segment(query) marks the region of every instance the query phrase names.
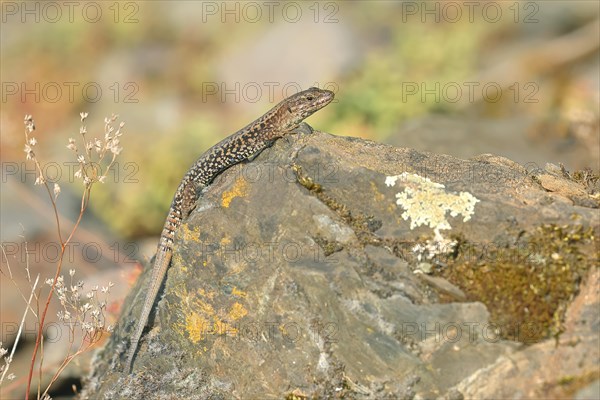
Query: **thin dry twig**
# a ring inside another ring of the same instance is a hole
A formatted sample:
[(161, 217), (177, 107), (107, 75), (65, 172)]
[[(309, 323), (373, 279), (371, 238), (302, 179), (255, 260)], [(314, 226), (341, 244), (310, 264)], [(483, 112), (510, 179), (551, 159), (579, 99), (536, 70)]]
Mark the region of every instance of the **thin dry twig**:
[[(11, 352), (9, 356), (5, 361), (5, 365), (2, 371), (2, 375), (0, 377), (0, 386), (5, 378), (5, 376), (9, 369), (11, 363), (20, 338), (21, 334), (28, 312), (31, 307), (30, 305), (34, 295), (35, 290), (39, 281), (39, 274), (38, 274), (33, 285), (29, 298), (27, 301), (27, 306), (23, 314), (21, 322), (19, 326), (15, 340), (13, 344)], [(4, 253), (4, 247), (3, 250)]]

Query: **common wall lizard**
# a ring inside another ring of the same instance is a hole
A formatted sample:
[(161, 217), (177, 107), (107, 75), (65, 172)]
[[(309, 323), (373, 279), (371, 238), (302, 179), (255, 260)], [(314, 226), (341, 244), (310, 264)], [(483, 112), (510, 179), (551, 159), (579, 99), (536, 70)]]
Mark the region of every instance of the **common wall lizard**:
[(313, 87), (286, 98), (265, 114), (245, 127), (213, 146), (198, 159), (184, 176), (175, 193), (160, 238), (149, 284), (142, 310), (133, 335), (130, 341), (126, 370), (130, 372), (139, 342), (167, 271), (172, 257), (175, 232), (193, 209), (202, 189), (212, 182), (218, 174), (233, 165), (252, 158), (268, 147), (277, 139), (300, 128), (303, 120), (331, 102), (335, 96), (333, 92)]

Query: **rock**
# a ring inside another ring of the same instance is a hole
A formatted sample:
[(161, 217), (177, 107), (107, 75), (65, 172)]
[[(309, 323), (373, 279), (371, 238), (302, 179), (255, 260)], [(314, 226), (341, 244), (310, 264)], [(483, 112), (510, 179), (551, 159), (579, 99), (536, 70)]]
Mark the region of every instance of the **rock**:
[(595, 380), (595, 381), (582, 389), (578, 391), (574, 397), (575, 400), (579, 400), (596, 399), (600, 398), (600, 380)]
[[(549, 194), (527, 170), (505, 158), (488, 155), (466, 160), (317, 132), (278, 141), (254, 160), (228, 169), (207, 189), (176, 237), (175, 251), (162, 296), (139, 347), (132, 375), (121, 370), (150, 275), (148, 267), (124, 305), (121, 319), (111, 339), (98, 354), (82, 398), (241, 398), (446, 398), (501, 397), (508, 377), (516, 382), (509, 387), (516, 394), (521, 384), (540, 388), (542, 383), (529, 379), (544, 365), (549, 369), (556, 340), (544, 337), (531, 347), (504, 337), (495, 320), (494, 303), (484, 303), (459, 279), (454, 282), (443, 272), (455, 267), (467, 244), (492, 244), (496, 250), (513, 247), (543, 224), (581, 229), (599, 226), (598, 210), (577, 206), (560, 192)], [(572, 372), (578, 380), (598, 359), (591, 347), (599, 332), (588, 325), (582, 338), (568, 364), (580, 362)], [(525, 261), (553, 264), (581, 254), (571, 247), (549, 253), (541, 247)], [(572, 246), (592, 246), (594, 235), (569, 233)], [(560, 320), (579, 286), (568, 286), (573, 296), (557, 303), (553, 318)], [(434, 278), (413, 272), (420, 263), (431, 264)], [(584, 311), (568, 314), (566, 325), (577, 325)], [(485, 262), (485, 250), (469, 255)], [(530, 370), (518, 372), (513, 360)], [(584, 254), (579, 260), (584, 267), (590, 263)], [(534, 307), (515, 301), (515, 308)], [(510, 290), (510, 282), (496, 281)]]
[[(547, 340), (527, 348), (522, 351), (501, 357), (485, 370), (481, 370), (463, 380), (455, 388), (469, 398), (572, 398), (578, 391), (582, 394), (597, 392), (599, 350), (598, 346), (600, 319), (598, 312), (600, 304), (599, 293), (600, 273), (597, 269), (591, 272), (579, 295), (571, 305), (566, 318), (566, 330), (558, 340)], [(598, 398), (597, 396), (580, 398)]]

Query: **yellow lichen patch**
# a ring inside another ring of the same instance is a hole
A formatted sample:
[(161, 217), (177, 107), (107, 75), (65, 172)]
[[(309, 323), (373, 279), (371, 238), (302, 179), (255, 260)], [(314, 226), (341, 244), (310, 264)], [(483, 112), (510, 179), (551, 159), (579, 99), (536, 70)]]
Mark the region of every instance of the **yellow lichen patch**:
[(202, 289), (198, 289), (198, 296), (207, 298), (210, 300), (212, 300), (214, 298), (215, 294), (213, 291), (205, 291), (207, 290), (200, 288)]
[(233, 186), (230, 190), (226, 191), (222, 195), (222, 207), (228, 208), (232, 200), (237, 197), (244, 197), (247, 195), (248, 187), (246, 180), (241, 176), (236, 179), (236, 180)]
[(188, 335), (190, 340), (195, 344), (199, 342), (204, 339), (204, 335), (206, 332), (210, 322), (198, 314), (196, 313), (192, 313), (186, 316), (185, 327), (186, 325), (186, 331)]
[(384, 201), (385, 199), (385, 195), (379, 191), (379, 190), (377, 186), (374, 182), (370, 182), (371, 189), (373, 193), (373, 198), (378, 202)]
[(247, 298), (247, 292), (242, 291), (238, 289), (236, 288), (238, 287), (234, 287), (232, 291), (232, 295), (245, 298), (246, 296)]
[(239, 330), (226, 322), (225, 322), (221, 320), (215, 320), (213, 326), (213, 332), (218, 335), (237, 336)]
[(187, 241), (192, 241), (197, 243), (200, 242), (200, 230), (197, 226), (192, 229), (191, 230), (188, 224), (182, 224), (180, 228), (179, 229), (183, 235), (184, 240)]
[(285, 326), (286, 325), (280, 325), (279, 324), (278, 329), (282, 334), (284, 336), (286, 336), (288, 332), (286, 331)]
[[(214, 303), (221, 301), (217, 292), (200, 289), (194, 294), (189, 294), (184, 290), (181, 294), (181, 312), (183, 315), (183, 322), (176, 325), (175, 329), (181, 336), (189, 339), (192, 343), (197, 344), (213, 335), (220, 335), (235, 336), (239, 333), (234, 323), (248, 314), (248, 310), (240, 303), (236, 301), (231, 305), (216, 309)], [(239, 297), (245, 297), (247, 293), (234, 289), (233, 295)]]
[(235, 303), (234, 303), (230, 310), (228, 314), (229, 319), (233, 321), (243, 318), (246, 314), (247, 316), (248, 312), (245, 307), (241, 304), (237, 302)]
[(184, 287), (180, 293), (181, 303), (181, 312), (183, 315), (183, 323), (179, 323), (175, 325), (174, 330), (184, 337), (188, 337), (195, 345), (205, 338), (206, 334), (212, 326), (215, 312), (212, 306), (203, 299), (211, 300), (215, 293), (207, 295), (204, 291), (198, 291), (197, 295), (189, 294)]
[(177, 263), (175, 264), (179, 265), (180, 270), (184, 272), (187, 272), (189, 268), (188, 267), (183, 261), (183, 259), (180, 255), (179, 253), (174, 253), (172, 257), (172, 262)]
[[(386, 198), (385, 194), (382, 193), (374, 182), (370, 182), (372, 193), (373, 191), (373, 196), (374, 200), (380, 203), (380, 202), (384, 202)], [(386, 207), (388, 212), (393, 213), (395, 212), (396, 208), (393, 203), (388, 203)], [(400, 219), (398, 217), (397, 222), (400, 223)]]

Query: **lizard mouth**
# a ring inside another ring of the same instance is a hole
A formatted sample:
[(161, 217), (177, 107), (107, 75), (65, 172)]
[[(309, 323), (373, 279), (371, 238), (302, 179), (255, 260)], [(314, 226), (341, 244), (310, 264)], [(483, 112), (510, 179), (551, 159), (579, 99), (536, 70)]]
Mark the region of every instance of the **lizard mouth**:
[(333, 100), (335, 96), (334, 92), (327, 90), (322, 90), (323, 94), (322, 98), (318, 101), (318, 104), (322, 107), (323, 107), (328, 104)]
[(312, 108), (311, 107), (310, 114), (311, 114), (319, 110), (327, 105), (333, 100), (335, 96), (334, 92), (328, 90), (322, 89), (323, 90), (319, 90), (318, 97), (315, 101)]

